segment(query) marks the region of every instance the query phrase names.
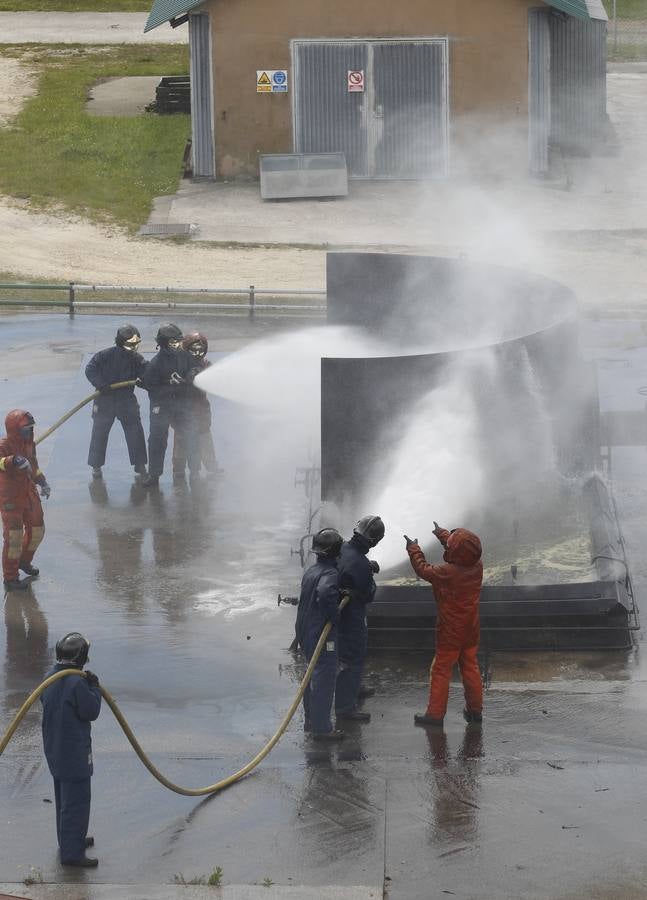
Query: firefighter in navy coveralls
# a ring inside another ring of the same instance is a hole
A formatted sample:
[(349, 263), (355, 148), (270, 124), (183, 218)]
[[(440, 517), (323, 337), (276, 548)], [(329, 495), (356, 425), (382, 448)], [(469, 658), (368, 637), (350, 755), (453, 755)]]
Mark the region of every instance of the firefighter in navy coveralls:
[(194, 358), (181, 347), (182, 333), (176, 325), (168, 323), (159, 327), (156, 337), (158, 351), (148, 364), (143, 377), (143, 385), (150, 395), (150, 428), (148, 444), (149, 472), (142, 482), (145, 487), (156, 487), (163, 471), (168, 439), (169, 428), (173, 427), (181, 436), (192, 479), (198, 477), (200, 468), (200, 453), (196, 427), (192, 417), (188, 391), (195, 373)]
[(313, 739), (324, 741), (338, 740), (344, 737), (344, 733), (332, 728), (331, 713), (334, 695), (338, 661), (337, 646), (337, 626), (339, 619), (338, 607), (341, 597), (339, 586), (339, 575), (336, 562), (344, 539), (335, 529), (328, 528), (320, 531), (313, 537), (312, 549), (317, 557), (317, 562), (306, 571), (302, 580), (296, 623), (297, 638), (309, 663), (325, 625), (330, 621), (333, 625), (303, 697), (305, 719), (304, 730), (312, 734)]
[(370, 721), (370, 715), (359, 710), (357, 705), (360, 697), (370, 696), (373, 692), (369, 689), (362, 690), (361, 684), (367, 648), (366, 605), (372, 601), (376, 590), (374, 575), (380, 570), (377, 562), (368, 559), (366, 554), (384, 538), (385, 528), (380, 516), (366, 516), (358, 521), (351, 539), (343, 544), (338, 564), (340, 589), (350, 594), (351, 599), (341, 613), (338, 631), (339, 657), (340, 670), (337, 677), (335, 698), (336, 716), (338, 720)]
[(139, 405), (134, 393), (134, 386), (113, 390), (109, 386), (115, 383), (141, 379), (147, 364), (143, 357), (137, 352), (141, 341), (140, 333), (135, 326), (126, 323), (117, 330), (114, 346), (100, 351), (94, 355), (87, 365), (85, 371), (86, 377), (101, 394), (94, 402), (92, 414), (93, 422), (92, 433), (87, 464), (92, 467), (92, 476), (97, 479), (102, 477), (101, 469), (105, 462), (109, 434), (116, 417), (120, 422), (124, 432), (131, 464), (138, 475), (145, 475), (147, 458), (146, 443), (140, 416)]
[[(91, 800), (91, 778), (93, 771), (91, 736), (91, 722), (98, 718), (101, 706), (101, 696), (98, 679), (93, 673), (86, 671), (84, 676), (68, 675), (48, 687), (40, 698), (43, 708), (42, 729), (45, 756), (54, 781), (57, 833), (61, 863), (68, 866), (81, 867), (96, 867), (98, 859), (86, 856), (86, 848), (94, 845), (94, 839), (87, 835)], [(88, 657), (89, 643), (81, 634), (73, 632), (64, 636), (56, 645), (57, 665), (47, 673), (47, 677), (61, 670), (72, 668), (83, 669)]]

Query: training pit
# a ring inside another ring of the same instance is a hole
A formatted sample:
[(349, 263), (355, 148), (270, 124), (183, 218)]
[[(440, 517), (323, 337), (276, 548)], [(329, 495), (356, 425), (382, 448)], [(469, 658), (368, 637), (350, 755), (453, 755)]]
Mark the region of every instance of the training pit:
[(419, 538), (431, 561), (440, 561), (440, 547), (432, 536), (434, 518), (449, 528), (465, 525), (478, 533), (483, 540), (485, 576), (481, 608), (484, 647), (513, 649), (627, 647), (635, 624), (630, 584), (612, 498), (601, 475), (598, 402), (594, 372), (579, 352), (576, 298), (565, 285), (528, 273), (451, 259), (379, 254), (328, 254), (328, 320), (331, 325), (359, 328), (389, 344), (389, 355), (322, 359), (322, 494), (326, 521), (350, 524), (355, 512), (379, 512), (389, 532), (376, 555), (383, 567), (377, 596), (368, 616), (372, 648), (428, 648), (434, 645), (435, 606), (429, 586), (414, 579), (403, 549), (403, 532)]

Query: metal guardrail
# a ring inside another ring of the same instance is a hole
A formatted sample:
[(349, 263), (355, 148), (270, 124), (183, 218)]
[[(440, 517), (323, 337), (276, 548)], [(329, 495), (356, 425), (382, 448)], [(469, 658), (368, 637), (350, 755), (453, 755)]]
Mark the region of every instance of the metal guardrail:
[[(173, 309), (191, 311), (246, 311), (251, 320), (256, 314), (268, 311), (325, 312), (326, 302), (309, 304), (297, 303), (257, 303), (257, 297), (283, 298), (320, 297), (326, 299), (326, 291), (314, 289), (286, 289), (258, 288), (253, 285), (243, 288), (194, 288), (156, 287), (137, 287), (117, 285), (99, 285), (71, 282), (60, 284), (20, 283), (0, 283), (0, 291), (48, 291), (66, 295), (60, 299), (39, 299), (28, 297), (0, 298), (0, 307), (14, 307), (65, 308), (71, 319), (80, 309), (141, 309), (152, 310)], [(246, 298), (247, 303), (189, 302), (160, 299), (155, 301), (139, 300), (129, 300), (119, 297), (108, 300), (87, 300), (78, 298), (80, 293), (110, 293), (165, 296), (174, 295), (211, 295), (215, 297), (226, 296)]]

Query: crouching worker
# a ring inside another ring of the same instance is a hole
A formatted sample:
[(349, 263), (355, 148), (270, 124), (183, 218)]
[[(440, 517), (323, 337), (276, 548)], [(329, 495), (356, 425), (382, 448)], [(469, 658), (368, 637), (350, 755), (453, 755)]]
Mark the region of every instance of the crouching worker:
[(464, 689), (465, 701), (464, 717), (468, 723), (479, 724), (482, 720), (482, 684), (477, 656), (480, 634), (479, 602), (483, 574), (481, 541), (475, 534), (463, 528), (447, 531), (434, 522), (435, 528), (433, 532), (445, 549), (443, 565), (428, 564), (417, 540), (405, 536), (406, 546), (413, 569), (418, 577), (432, 584), (437, 605), (436, 648), (430, 672), (430, 690), (427, 711), (422, 715), (415, 715), (414, 720), (417, 725), (442, 727), (447, 707), (450, 679), (454, 665), (458, 663)]
[(3, 544), (2, 561), (4, 585), (6, 590), (26, 589), (29, 585), (29, 579), (19, 579), (19, 570), (32, 577), (38, 577), (39, 569), (31, 563), (44, 535), (44, 522), (43, 511), (36, 485), (46, 500), (50, 495), (51, 489), (38, 465), (34, 440), (34, 417), (25, 410), (16, 409), (9, 412), (5, 419), (6, 437), (0, 440), (0, 511), (3, 529)]
[[(54, 783), (57, 834), (61, 864), (68, 866), (88, 868), (97, 866), (98, 859), (86, 856), (86, 849), (94, 845), (94, 839), (87, 835), (91, 800), (91, 778), (93, 771), (91, 736), (91, 722), (98, 718), (101, 706), (101, 695), (97, 676), (87, 670), (84, 676), (69, 675), (59, 680), (47, 688), (40, 698), (43, 707), (42, 730), (45, 755)], [(47, 677), (61, 670), (73, 668), (82, 670), (88, 659), (89, 643), (81, 634), (72, 632), (64, 636), (56, 645), (57, 665), (47, 673)]]
[(337, 627), (339, 620), (338, 606), (341, 600), (337, 562), (344, 538), (334, 529), (326, 528), (314, 535), (312, 549), (318, 560), (305, 573), (302, 580), (296, 623), (296, 637), (309, 663), (325, 625), (329, 622), (333, 624), (303, 697), (305, 720), (303, 729), (311, 734), (313, 739), (320, 741), (335, 741), (344, 738), (344, 732), (333, 729), (331, 718), (338, 664)]

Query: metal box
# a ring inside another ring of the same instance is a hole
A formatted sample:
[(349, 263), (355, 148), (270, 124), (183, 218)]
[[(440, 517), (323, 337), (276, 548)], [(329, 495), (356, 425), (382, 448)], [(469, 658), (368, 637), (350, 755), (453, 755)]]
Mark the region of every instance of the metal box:
[(345, 157), (343, 153), (301, 154), (265, 154), (260, 156), (260, 183), (261, 199), (268, 200), (327, 197), (344, 197), (348, 195), (348, 177)]

